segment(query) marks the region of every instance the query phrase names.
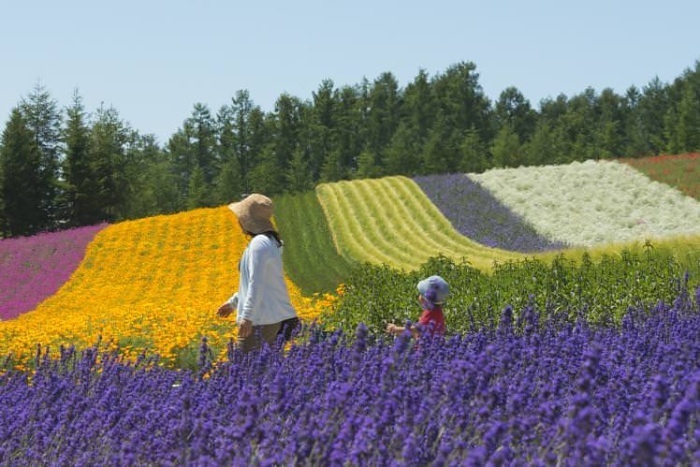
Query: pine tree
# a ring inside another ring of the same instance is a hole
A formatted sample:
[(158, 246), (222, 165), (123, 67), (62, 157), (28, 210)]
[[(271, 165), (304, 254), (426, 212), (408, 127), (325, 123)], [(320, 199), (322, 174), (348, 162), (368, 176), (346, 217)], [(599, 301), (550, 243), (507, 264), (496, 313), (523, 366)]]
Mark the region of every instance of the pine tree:
[[(348, 178), (347, 177), (347, 169), (342, 164), (340, 151), (337, 149), (330, 152), (327, 156), (321, 169), (320, 182), (334, 182)], [(300, 186), (302, 187), (306, 186), (309, 190), (313, 185), (309, 179), (306, 184)], [(298, 168), (300, 176), (301, 175), (302, 168)], [(305, 191), (300, 189), (299, 189), (296, 191)]]
[(303, 150), (299, 148), (297, 148), (290, 163), (286, 176), (286, 181), (287, 191), (294, 193), (299, 192), (304, 192), (312, 189), (314, 184), (308, 161)]
[(460, 152), (463, 157), (459, 166), (459, 171), (463, 173), (480, 173), (491, 167), (488, 150), (486, 146), (481, 140), (477, 131), (472, 128), (466, 132), (464, 137), (460, 146)]
[(196, 166), (193, 172), (189, 182), (188, 198), (187, 199), (186, 206), (188, 210), (208, 206), (210, 205), (209, 185), (206, 182), (204, 172), (199, 166)]
[(77, 226), (92, 225), (102, 220), (99, 195), (99, 187), (91, 158), (90, 141), (90, 130), (80, 95), (75, 91), (73, 98), (73, 104), (67, 110), (67, 120), (63, 136), (65, 148), (65, 158), (63, 162), (63, 173), (65, 188), (63, 198), (64, 216), (70, 226)]
[(40, 199), (40, 205), (43, 212), (43, 218), (37, 228), (41, 230), (48, 230), (56, 228), (59, 222), (58, 215), (58, 199), (60, 192), (59, 174), (61, 153), (60, 141), (61, 137), (61, 116), (57, 103), (43, 85), (37, 84), (32, 92), (27, 98), (22, 100), (20, 109), (26, 120), (27, 127), (32, 133), (41, 156), (39, 175), (36, 188), (41, 194)]
[(26, 236), (35, 234), (41, 231), (46, 227), (45, 188), (43, 184), (45, 173), (42, 163), (42, 155), (35, 136), (29, 127), (27, 120), (18, 108), (14, 108), (3, 132), (0, 156), (2, 179), (0, 183), (2, 190), (4, 232), (6, 236)]
[(100, 212), (99, 218), (103, 221), (115, 221), (125, 217), (125, 208), (128, 185), (128, 177), (129, 163), (127, 155), (127, 148), (131, 142), (132, 134), (115, 109), (100, 107), (97, 112), (95, 121), (92, 127), (90, 144), (92, 169), (98, 186), (97, 196)]

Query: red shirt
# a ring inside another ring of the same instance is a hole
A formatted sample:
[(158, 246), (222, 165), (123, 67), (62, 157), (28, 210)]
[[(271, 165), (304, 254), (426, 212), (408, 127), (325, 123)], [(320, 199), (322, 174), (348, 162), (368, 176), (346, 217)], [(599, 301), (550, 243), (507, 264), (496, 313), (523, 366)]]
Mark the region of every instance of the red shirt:
[(446, 329), (443, 311), (441, 307), (437, 307), (433, 309), (426, 309), (425, 308), (418, 321), (428, 332), (432, 331), (431, 334), (444, 335)]

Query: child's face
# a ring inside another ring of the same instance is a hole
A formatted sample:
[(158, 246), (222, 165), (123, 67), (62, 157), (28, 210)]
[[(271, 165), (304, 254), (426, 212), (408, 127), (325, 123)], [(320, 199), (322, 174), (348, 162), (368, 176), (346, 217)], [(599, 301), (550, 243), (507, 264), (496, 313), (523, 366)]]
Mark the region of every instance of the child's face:
[(429, 308), (430, 306), (429, 302), (424, 298), (422, 294), (419, 294), (418, 297), (418, 301), (423, 308)]

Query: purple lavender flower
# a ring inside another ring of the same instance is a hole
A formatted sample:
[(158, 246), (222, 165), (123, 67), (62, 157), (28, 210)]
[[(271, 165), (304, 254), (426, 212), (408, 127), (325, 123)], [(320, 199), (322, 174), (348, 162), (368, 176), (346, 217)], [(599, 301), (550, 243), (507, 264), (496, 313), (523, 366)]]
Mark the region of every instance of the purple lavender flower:
[[(300, 338), (284, 355), (272, 348), (256, 354), (231, 353), (232, 360), (210, 368), (206, 379), (198, 372), (162, 368), (145, 360), (137, 366), (95, 349), (79, 352), (72, 348), (60, 349), (55, 360), (48, 348), (37, 349), (36, 372), (30, 376), (6, 368), (0, 375), (0, 456), (14, 464), (111, 465), (131, 464), (184, 465), (341, 465), (348, 463), (363, 465), (555, 465), (695, 465), (699, 445), (700, 362), (697, 349), (700, 315), (687, 300), (675, 300), (674, 305), (631, 311), (625, 327), (595, 326), (582, 322), (573, 324), (545, 317), (526, 331), (511, 321), (507, 332), (499, 332), (498, 323), (447, 339), (419, 341), (370, 335), (364, 325), (348, 336), (341, 331), (311, 339)], [(514, 315), (523, 316), (527, 310), (512, 310)]]
[(463, 174), (443, 174), (437, 175), (417, 176), (413, 179), (421, 188), (432, 202), (452, 224), (458, 232), (483, 245), (519, 252), (537, 252), (562, 249), (567, 246), (563, 243), (550, 240), (541, 235), (529, 224), (499, 201), (486, 189)]

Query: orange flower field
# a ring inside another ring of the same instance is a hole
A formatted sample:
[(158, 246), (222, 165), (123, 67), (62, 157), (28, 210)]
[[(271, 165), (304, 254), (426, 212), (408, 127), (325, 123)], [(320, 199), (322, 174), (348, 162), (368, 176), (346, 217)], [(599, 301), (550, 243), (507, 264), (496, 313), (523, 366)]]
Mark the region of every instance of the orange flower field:
[[(227, 343), (235, 336), (234, 316), (224, 319), (216, 317), (216, 309), (237, 289), (238, 279), (237, 263), (248, 241), (235, 222), (235, 216), (225, 207), (200, 209), (173, 215), (153, 217), (111, 225), (101, 231), (89, 245), (83, 262), (61, 289), (35, 309), (0, 325), (0, 355), (12, 354), (18, 368), (25, 368), (36, 354), (38, 345), (57, 356), (60, 347), (72, 344), (81, 349), (99, 343), (104, 349), (118, 348), (123, 355), (133, 360), (143, 353), (160, 355), (162, 365), (189, 366), (195, 364), (201, 338), (206, 337), (209, 345), (221, 358), (225, 356)], [(314, 320), (324, 308), (332, 305), (333, 296), (304, 298), (297, 287), (288, 280), (292, 301), (302, 319), (307, 322)]]

